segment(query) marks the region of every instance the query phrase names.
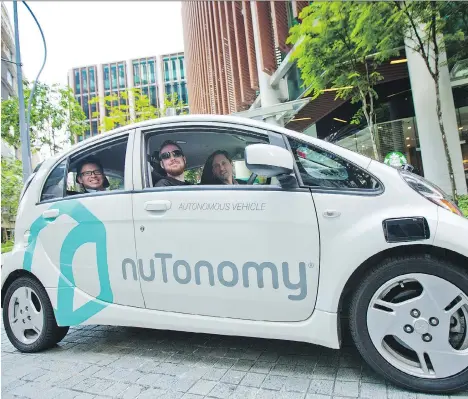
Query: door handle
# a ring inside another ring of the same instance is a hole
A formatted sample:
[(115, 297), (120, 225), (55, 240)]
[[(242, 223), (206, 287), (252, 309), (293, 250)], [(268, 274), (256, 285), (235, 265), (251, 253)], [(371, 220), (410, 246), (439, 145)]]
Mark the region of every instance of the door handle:
[(44, 211), (42, 214), (43, 217), (47, 219), (54, 219), (58, 217), (59, 215), (59, 210), (57, 209), (51, 209)]
[(170, 209), (171, 207), (171, 202), (167, 200), (156, 200), (152, 201), (149, 201), (145, 202), (144, 206), (146, 211), (166, 211)]
[(340, 216), (341, 214), (341, 212), (334, 210), (327, 210), (323, 212), (323, 216), (327, 218), (335, 218)]

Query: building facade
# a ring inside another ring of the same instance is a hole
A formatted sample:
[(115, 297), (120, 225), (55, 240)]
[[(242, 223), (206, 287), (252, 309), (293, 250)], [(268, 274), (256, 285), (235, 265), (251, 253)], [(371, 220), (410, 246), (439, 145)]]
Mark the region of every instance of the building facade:
[(8, 99), (9, 97), (16, 96), (17, 91), (16, 72), (16, 64), (14, 64), (16, 55), (14, 37), (13, 31), (7, 10), (3, 2), (1, 4), (1, 59), (2, 57), (1, 66), (1, 96), (2, 100)]
[[(336, 98), (336, 91), (328, 90), (314, 100), (306, 96), (299, 70), (291, 58), (292, 46), (286, 43), (290, 27), (300, 22), (300, 11), (311, 2), (305, 1), (210, 1), (183, 1), (182, 10), (185, 50), (190, 97), (189, 104), (192, 113), (235, 114), (280, 124), (292, 129), (326, 140), (374, 158), (370, 134), (365, 124), (355, 125), (349, 123), (360, 105)], [(435, 117), (435, 93), (428, 93), (427, 82), (432, 79), (423, 73), (425, 68), (402, 42), (400, 55), (381, 65), (379, 71), (384, 78), (377, 86), (377, 133), (378, 155), (381, 161), (394, 152), (399, 152), (424, 175), (450, 193), (450, 187), (441, 137)], [(442, 90), (443, 110), (459, 194), (465, 193), (468, 173), (468, 59), (445, 67)]]
[[(146, 95), (154, 107), (163, 107), (165, 96), (177, 92), (178, 98), (188, 105), (188, 94), (184, 53), (177, 53), (126, 60), (73, 68), (68, 73), (68, 84), (72, 88), (75, 97), (85, 113), (89, 127), (83, 136), (78, 138), (79, 141), (98, 134), (100, 124), (103, 118), (108, 115), (104, 102), (104, 97), (111, 95), (117, 95), (120, 99), (121, 104), (129, 106), (130, 115), (134, 117), (135, 110), (132, 94), (126, 99), (120, 95), (128, 89), (135, 88), (140, 89), (142, 94)], [(99, 98), (98, 103), (94, 103), (90, 100)]]

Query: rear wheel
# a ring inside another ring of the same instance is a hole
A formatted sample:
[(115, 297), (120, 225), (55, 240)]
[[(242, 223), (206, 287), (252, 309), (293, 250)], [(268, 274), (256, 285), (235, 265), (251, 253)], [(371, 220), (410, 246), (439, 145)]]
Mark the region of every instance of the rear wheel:
[(448, 393), (468, 388), (468, 271), (442, 260), (422, 255), (389, 259), (370, 272), (364, 279), (354, 295), (350, 311), (350, 327), (353, 340), (364, 359), (372, 368), (394, 383), (408, 389), (432, 393)]
[(53, 309), (46, 291), (38, 281), (30, 277), (21, 277), (12, 283), (6, 292), (3, 310), (3, 318), (6, 332), (10, 341), (16, 348), (22, 352), (37, 352), (52, 347), (63, 338), (68, 331), (68, 327), (58, 327), (54, 316)]

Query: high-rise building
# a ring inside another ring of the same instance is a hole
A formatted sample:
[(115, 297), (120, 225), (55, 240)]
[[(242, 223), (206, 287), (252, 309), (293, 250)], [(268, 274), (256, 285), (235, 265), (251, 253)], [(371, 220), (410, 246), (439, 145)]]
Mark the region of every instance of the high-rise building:
[(2, 100), (8, 99), (9, 97), (17, 95), (16, 69), (16, 65), (14, 64), (16, 55), (13, 31), (7, 10), (3, 2), (1, 4), (1, 59), (2, 57), (1, 66), (1, 96)]
[[(130, 115), (134, 116), (134, 108), (132, 95), (126, 100), (120, 94), (130, 88), (139, 88), (142, 94), (146, 95), (154, 107), (163, 107), (165, 96), (176, 92), (179, 98), (188, 105), (188, 95), (185, 68), (184, 52), (177, 53), (126, 60), (73, 68), (68, 73), (68, 82), (74, 93), (76, 99), (83, 109), (86, 116), (89, 127), (84, 136), (78, 138), (79, 141), (91, 136), (98, 134), (100, 121), (108, 114), (104, 104), (104, 97), (114, 94), (120, 97), (121, 104), (130, 105)], [(91, 104), (94, 97), (99, 97), (99, 103)]]
[[(400, 153), (424, 175), (447, 191), (451, 192), (443, 145), (435, 111), (435, 90), (428, 92), (428, 82), (432, 81), (423, 62), (402, 40), (399, 55), (379, 66), (378, 71), (384, 79), (374, 87), (379, 97), (375, 101), (377, 132), (375, 139), (379, 153), (374, 152), (370, 131), (365, 121), (360, 124), (350, 123), (361, 105), (351, 103), (350, 99), (338, 99), (334, 88), (327, 89), (317, 98), (312, 101), (303, 84), (300, 71), (291, 56), (293, 48), (286, 42), (291, 27), (299, 22), (302, 9), (314, 2), (308, 1), (252, 1), (248, 0), (226, 1), (203, 0), (182, 2), (182, 13), (187, 74), (190, 95), (189, 104), (192, 113), (235, 114), (279, 124), (300, 132), (329, 141), (362, 154), (382, 160), (396, 152)], [(468, 175), (468, 59), (442, 67), (442, 105), (456, 181), (459, 193), (465, 193)]]

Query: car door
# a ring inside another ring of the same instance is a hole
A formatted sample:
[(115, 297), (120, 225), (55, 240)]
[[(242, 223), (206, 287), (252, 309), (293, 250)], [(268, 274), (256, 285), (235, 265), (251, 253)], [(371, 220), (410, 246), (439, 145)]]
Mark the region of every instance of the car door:
[[(317, 290), (319, 266), (319, 240), (316, 214), (310, 192), (306, 189), (283, 189), (275, 184), (206, 185), (152, 187), (147, 176), (145, 157), (157, 147), (147, 148), (151, 137), (159, 143), (168, 138), (179, 140), (186, 154), (188, 167), (201, 165), (213, 149), (228, 149), (243, 156), (245, 146), (255, 142), (271, 142), (284, 146), (283, 138), (261, 130), (221, 124), (189, 125), (185, 123), (144, 130), (136, 137), (142, 141), (135, 144), (135, 170), (143, 174), (134, 180), (141, 181), (143, 186), (133, 194), (133, 210), (138, 261), (127, 266), (126, 277), (140, 280), (146, 308), (189, 314), (253, 320), (284, 321), (297, 321), (307, 319), (313, 312)], [(237, 149), (236, 142), (245, 143)]]
[[(122, 262), (127, 258), (134, 259), (136, 255), (131, 202), (133, 132), (112, 136), (80, 149), (63, 158), (51, 171), (45, 182), (28, 232), (30, 244), (24, 267), (34, 273), (38, 268), (47, 269), (51, 287), (57, 287), (56, 305), (58, 318), (64, 323), (77, 324), (92, 316), (110, 303), (133, 306), (145, 307), (138, 281), (123, 281), (121, 273)], [(91, 155), (99, 159), (104, 166), (104, 175), (108, 169), (112, 171), (108, 178), (109, 186), (106, 191), (82, 193), (77, 185), (74, 167), (78, 161)]]

